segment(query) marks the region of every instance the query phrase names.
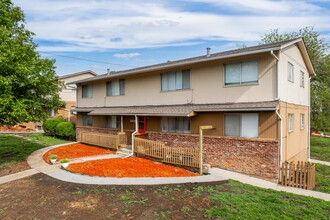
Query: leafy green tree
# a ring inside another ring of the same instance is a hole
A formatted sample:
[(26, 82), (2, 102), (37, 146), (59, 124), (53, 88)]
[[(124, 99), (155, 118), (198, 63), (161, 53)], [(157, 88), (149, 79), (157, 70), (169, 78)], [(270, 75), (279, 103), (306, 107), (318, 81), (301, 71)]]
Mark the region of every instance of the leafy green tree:
[(55, 74), (54, 60), (42, 59), (36, 50), (37, 46), (33, 41), (34, 34), (25, 28), (25, 22), (24, 15), (19, 7), (15, 7), (10, 0), (1, 0), (0, 3), (0, 104), (0, 125), (5, 124), (14, 124), (22, 122), (35, 121), (40, 121), (46, 118), (50, 109), (57, 109), (61, 104), (58, 93), (61, 87)]
[(308, 53), (315, 69), (316, 75), (311, 78), (311, 127), (318, 130), (323, 130), (330, 127), (330, 55), (328, 54), (329, 50), (329, 46), (325, 40), (320, 38), (319, 32), (314, 31), (314, 27), (305, 27), (296, 32), (280, 34), (278, 29), (272, 30), (264, 35), (261, 40), (264, 43), (271, 43), (276, 42), (303, 37)]

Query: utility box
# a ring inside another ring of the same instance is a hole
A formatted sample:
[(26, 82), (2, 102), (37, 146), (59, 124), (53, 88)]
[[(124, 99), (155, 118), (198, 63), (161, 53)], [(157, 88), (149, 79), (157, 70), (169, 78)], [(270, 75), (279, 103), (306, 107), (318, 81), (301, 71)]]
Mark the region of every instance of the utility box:
[(209, 164), (203, 164), (203, 173), (207, 174), (210, 173), (211, 165)]

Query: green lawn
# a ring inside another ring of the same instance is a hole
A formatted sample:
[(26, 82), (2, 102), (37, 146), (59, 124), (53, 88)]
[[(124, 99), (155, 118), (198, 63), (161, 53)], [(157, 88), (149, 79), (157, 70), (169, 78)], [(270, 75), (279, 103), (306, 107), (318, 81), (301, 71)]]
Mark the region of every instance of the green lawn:
[[(229, 181), (229, 184), (221, 185), (208, 189), (210, 199), (214, 204), (214, 206), (206, 210), (205, 214), (207, 218), (218, 219), (329, 219), (330, 215), (330, 202), (315, 199), (296, 195), (293, 194), (264, 189), (248, 185), (233, 181)], [(223, 191), (227, 188), (231, 189), (228, 191)]]
[(316, 186), (314, 190), (322, 192), (329, 193), (330, 195), (330, 167), (325, 165), (317, 164), (316, 165)]
[(50, 146), (60, 144), (68, 143), (69, 141), (64, 140), (60, 139), (59, 139), (55, 137), (48, 136), (42, 133), (29, 133), (25, 136), (33, 141), (37, 141), (48, 146)]
[(325, 161), (329, 161), (330, 163), (330, 138), (316, 137), (311, 137), (310, 141), (311, 147), (311, 158), (320, 160)]
[[(29, 134), (23, 134), (33, 140), (25, 140), (21, 138), (14, 136), (4, 134), (0, 134), (0, 169), (10, 164), (13, 164), (17, 162), (23, 161), (34, 151), (44, 147), (57, 144), (66, 143), (66, 141), (51, 137), (48, 137), (42, 134)], [(41, 143), (36, 143), (33, 141), (38, 141)]]

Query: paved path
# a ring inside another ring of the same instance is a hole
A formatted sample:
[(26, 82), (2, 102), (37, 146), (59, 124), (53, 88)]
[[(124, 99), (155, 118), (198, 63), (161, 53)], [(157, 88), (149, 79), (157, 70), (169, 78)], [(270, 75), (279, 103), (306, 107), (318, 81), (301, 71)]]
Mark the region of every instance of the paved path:
[(322, 165), (330, 166), (330, 162), (318, 160), (312, 159), (310, 159), (310, 162), (315, 163), (324, 164)]
[(23, 178), (39, 173), (40, 172), (34, 169), (29, 169), (21, 172), (20, 172), (4, 176), (0, 177), (0, 184), (6, 183), (12, 181)]
[(217, 168), (211, 168), (211, 173), (216, 176), (220, 176), (224, 178), (231, 179), (244, 183), (263, 188), (272, 189), (278, 191), (282, 191), (296, 194), (306, 196), (310, 196), (316, 198), (322, 199), (328, 201), (330, 201), (330, 194), (315, 191), (296, 188), (292, 187), (288, 187), (282, 186), (278, 184), (264, 180), (246, 175), (230, 171)]

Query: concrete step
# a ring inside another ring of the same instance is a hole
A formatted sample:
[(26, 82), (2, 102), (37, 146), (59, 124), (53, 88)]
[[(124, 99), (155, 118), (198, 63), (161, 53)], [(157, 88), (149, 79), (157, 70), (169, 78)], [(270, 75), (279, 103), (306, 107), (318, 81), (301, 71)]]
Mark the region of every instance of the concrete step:
[(121, 149), (117, 150), (116, 154), (119, 155), (123, 156), (127, 156), (131, 154), (132, 152), (132, 150), (125, 148), (119, 148)]

